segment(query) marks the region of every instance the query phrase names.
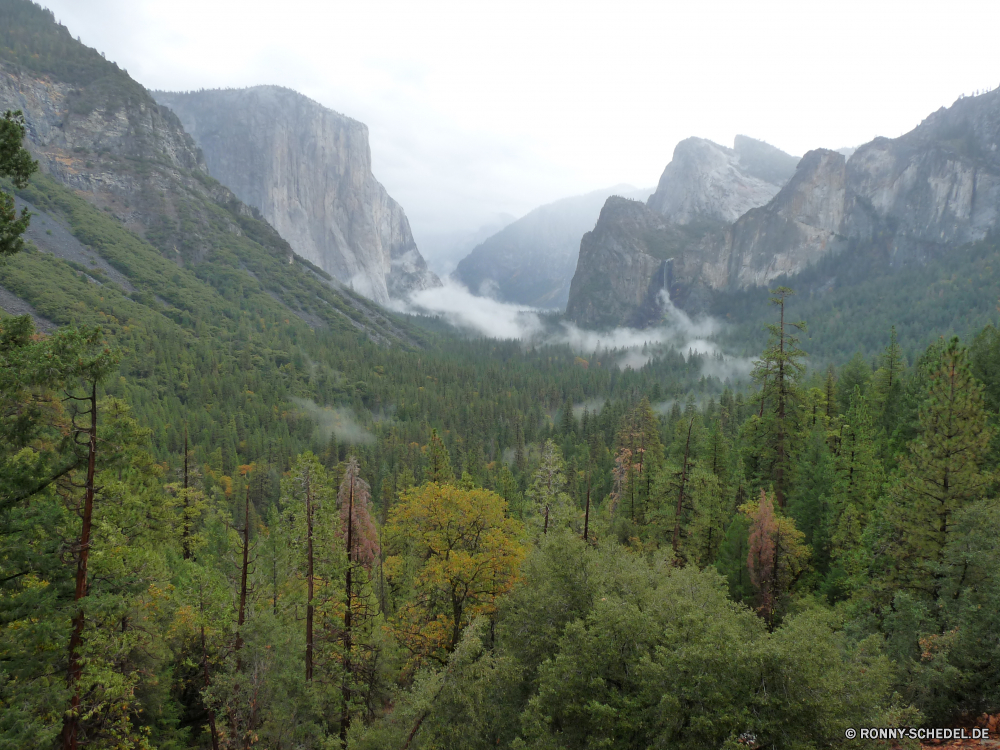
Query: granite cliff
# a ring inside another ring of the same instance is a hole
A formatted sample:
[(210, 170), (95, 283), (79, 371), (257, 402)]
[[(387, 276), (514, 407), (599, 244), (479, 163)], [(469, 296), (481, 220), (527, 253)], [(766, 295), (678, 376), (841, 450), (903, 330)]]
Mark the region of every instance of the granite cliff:
[(593, 230), (583, 235), (576, 272), (572, 280), (566, 313), (568, 318), (588, 328), (608, 328), (619, 326), (645, 327), (662, 319), (661, 291), (670, 293), (675, 283), (674, 264), (687, 247), (696, 246), (703, 241), (701, 228), (676, 224), (639, 201), (613, 196), (606, 201)]
[[(764, 203), (749, 207), (734, 220), (727, 217), (765, 193), (761, 184), (735, 172), (735, 155), (693, 138), (681, 143), (647, 209), (667, 219), (673, 226), (703, 227), (673, 249), (669, 267), (669, 291), (676, 304), (696, 312), (710, 294), (765, 285), (780, 276), (794, 276), (824, 257), (850, 248), (876, 254), (890, 267), (920, 263), (986, 237), (1000, 222), (1000, 89), (979, 96), (959, 99), (952, 107), (935, 112), (912, 131), (896, 139), (877, 138), (849, 155), (826, 149), (812, 150), (802, 158), (790, 179)], [(664, 287), (664, 259), (648, 252), (646, 238), (652, 219), (632, 217), (618, 228), (602, 227), (599, 236), (616, 240), (607, 245), (582, 246), (576, 276), (582, 279), (606, 276), (610, 285), (600, 293), (616, 300), (603, 306), (599, 298), (587, 299), (591, 286), (574, 283), (567, 311), (577, 323), (613, 325), (657, 318), (648, 311), (649, 294)], [(615, 262), (643, 272), (624, 285), (610, 269)], [(618, 213), (610, 211), (607, 221), (614, 221)], [(622, 298), (632, 301), (619, 310)]]
[(651, 325), (662, 318), (662, 308), (658, 297), (663, 290), (681, 304), (697, 305), (704, 290), (685, 281), (701, 273), (707, 259), (714, 258), (716, 265), (727, 262), (722, 251), (729, 227), (743, 214), (772, 200), (795, 172), (797, 159), (765, 143), (743, 136), (737, 136), (732, 149), (698, 137), (680, 141), (655, 190), (646, 203), (609, 198), (592, 232), (584, 234), (567, 304), (567, 316), (579, 324), (591, 327)]
[[(173, 112), (157, 103), (147, 90), (99, 52), (80, 43), (43, 8), (20, 0), (0, 0), (0, 110), (22, 110), (28, 133), (24, 143), (38, 161), (41, 173), (18, 200), (36, 215), (32, 226), (47, 226), (45, 233), (29, 229), (28, 237), (56, 269), (60, 262), (98, 269), (126, 294), (136, 296), (126, 304), (147, 305), (169, 316), (190, 317), (197, 304), (215, 294), (255, 296), (263, 307), (277, 307), (283, 317), (296, 316), (313, 328), (330, 327), (365, 333), (380, 342), (401, 338), (397, 324), (377, 308), (295, 253), (256, 210), (211, 176), (201, 152)], [(28, 256), (7, 264), (0, 282), (0, 307), (14, 312), (32, 309), (31, 287), (16, 280), (18, 263), (27, 263)], [(191, 286), (185, 295), (168, 298), (162, 267), (170, 268), (169, 274)], [(101, 211), (102, 223), (90, 219), (80, 200)], [(75, 314), (62, 310), (58, 322), (68, 322)], [(135, 253), (117, 252), (127, 244)]]
[(417, 247), (402, 208), (373, 176), (367, 126), (330, 110), (293, 91), (272, 85), (238, 90), (214, 90), (189, 93), (154, 92), (158, 101), (173, 110), (202, 151), (209, 172), (249, 205), (256, 208), (298, 254), (380, 304), (441, 283), (428, 269)]
[(628, 184), (563, 199), (537, 208), (479, 243), (458, 265), (453, 276), (475, 293), (496, 298), (503, 301), (543, 308), (563, 310), (567, 304), (570, 286), (577, 263), (581, 236), (593, 227), (606, 200), (612, 195), (636, 198), (649, 196), (650, 190), (637, 190)]

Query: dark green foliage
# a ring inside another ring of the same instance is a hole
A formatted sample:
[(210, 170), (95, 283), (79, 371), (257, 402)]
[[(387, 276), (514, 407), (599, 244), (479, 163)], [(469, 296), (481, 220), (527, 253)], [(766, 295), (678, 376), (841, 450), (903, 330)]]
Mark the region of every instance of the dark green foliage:
[[(440, 321), (385, 313), (296, 256), (274, 230), (198, 168), (170, 170), (138, 137), (134, 154), (107, 156), (129, 178), (163, 177), (162, 186), (136, 197), (148, 221), (141, 236), (46, 176), (29, 180), (21, 125), (13, 115), (3, 122), (2, 169), (22, 198), (63, 223), (94, 257), (93, 267), (26, 248), (0, 266), (0, 284), (61, 328), (42, 336), (25, 317), (0, 319), (0, 747), (53, 746), (73, 691), (67, 678), (71, 626), (83, 608), (80, 736), (88, 747), (253, 747), (358, 748), (828, 747), (840, 744), (845, 726), (946, 724), (960, 714), (1000, 710), (1000, 550), (996, 536), (1000, 336), (991, 325), (966, 350), (956, 341), (927, 344), (939, 331), (973, 332), (994, 315), (997, 245), (992, 239), (920, 266), (892, 271), (864, 247), (822, 262), (797, 278), (800, 296), (778, 288), (773, 309), (760, 290), (731, 295), (715, 309), (734, 321), (728, 335), (759, 357), (751, 387), (710, 377), (711, 358), (650, 343), (643, 368), (619, 368), (623, 353), (459, 337)], [(151, 102), (146, 92), (31, 3), (0, 0), (0, 59), (74, 85), (69, 117)], [(108, 372), (100, 394), (90, 596), (74, 597), (84, 466), (78, 410), (65, 397)], [(499, 527), (519, 528), (503, 591), (474, 617), (457, 605), (482, 595), (477, 551)], [(480, 539), (470, 512), (448, 517), (418, 544), (410, 499), (423, 496), (428, 509), (443, 496), (489, 498), (496, 517)], [(800, 351), (786, 320), (808, 317), (813, 335)], [(412, 656), (443, 637), (448, 647), (421, 666)], [(356, 488), (350, 556), (344, 531), (352, 494), (335, 488)], [(651, 252), (672, 256), (670, 241), (650, 237)], [(8, 210), (10, 250), (23, 227)], [(759, 504), (774, 489), (786, 508)]]
[[(932, 257), (922, 263), (893, 268), (878, 248), (860, 247), (821, 260), (792, 279), (778, 278), (771, 283), (794, 285), (798, 294), (789, 301), (788, 316), (809, 321), (810, 335), (804, 342), (815, 366), (843, 362), (859, 350), (867, 361), (884, 350), (886, 332), (895, 326), (902, 352), (911, 361), (939, 335), (970, 337), (996, 317), (997, 289), (1000, 285), (1000, 238), (991, 238)], [(750, 356), (764, 347), (767, 337), (762, 325), (771, 318), (766, 306), (767, 292), (762, 287), (717, 296), (708, 311), (730, 323), (722, 342), (733, 350)]]
[[(33, 161), (30, 154), (22, 145), (26, 130), (22, 113), (7, 111), (0, 121), (0, 178), (9, 178), (15, 187), (21, 188), (25, 187), (30, 176), (37, 168), (37, 162)], [(23, 248), (22, 234), (27, 229), (30, 218), (29, 212), (25, 207), (19, 216), (15, 209), (13, 198), (5, 191), (0, 191), (0, 262), (4, 257), (20, 252)]]

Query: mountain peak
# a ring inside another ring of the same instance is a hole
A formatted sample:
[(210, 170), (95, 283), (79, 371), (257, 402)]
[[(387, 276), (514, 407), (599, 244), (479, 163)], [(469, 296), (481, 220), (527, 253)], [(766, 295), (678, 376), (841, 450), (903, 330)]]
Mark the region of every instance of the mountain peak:
[(203, 152), (210, 174), (231, 188), (240, 199), (259, 210), (296, 253), (380, 304), (441, 282), (428, 269), (416, 245), (405, 212), (373, 176), (367, 126), (289, 89), (276, 86), (258, 86), (244, 89), (207, 90), (187, 93), (156, 92), (157, 100), (173, 110)]
[(672, 159), (663, 172), (655, 193), (649, 198), (648, 206), (674, 223), (683, 225), (706, 220), (731, 223), (751, 208), (767, 203), (778, 191), (794, 170), (794, 158), (767, 144), (744, 136), (737, 136), (732, 150), (706, 139), (694, 137), (683, 140), (676, 145)]

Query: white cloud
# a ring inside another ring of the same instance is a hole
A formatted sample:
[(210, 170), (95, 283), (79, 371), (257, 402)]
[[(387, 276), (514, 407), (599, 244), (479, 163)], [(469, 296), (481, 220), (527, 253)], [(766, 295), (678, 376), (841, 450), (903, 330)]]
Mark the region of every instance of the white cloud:
[(290, 400), (310, 417), (316, 424), (316, 436), (325, 441), (329, 439), (332, 434), (342, 443), (367, 445), (375, 443), (375, 437), (357, 422), (356, 418), (349, 408), (338, 407), (320, 406), (312, 400), (294, 397)]
[(705, 354), (703, 372), (723, 380), (745, 378), (751, 369), (751, 360), (726, 356), (710, 337), (720, 330), (721, 323), (713, 318), (705, 317), (694, 319), (676, 307), (665, 293), (659, 298), (664, 307), (664, 325), (647, 329), (620, 327), (604, 331), (587, 330), (565, 320), (557, 321), (538, 310), (475, 295), (459, 283), (447, 278), (442, 287), (414, 292), (408, 302), (394, 302), (399, 311), (439, 317), (455, 327), (473, 334), (490, 338), (519, 340), (526, 344), (565, 344), (580, 354), (589, 356), (596, 352), (618, 352), (616, 362), (620, 368), (639, 369), (655, 357), (673, 348), (684, 355)]

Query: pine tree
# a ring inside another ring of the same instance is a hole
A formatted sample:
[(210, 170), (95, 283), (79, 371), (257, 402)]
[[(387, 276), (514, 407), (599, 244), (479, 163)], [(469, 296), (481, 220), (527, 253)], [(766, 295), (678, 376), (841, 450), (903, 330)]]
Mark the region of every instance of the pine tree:
[(859, 387), (855, 386), (849, 409), (839, 429), (838, 448), (834, 457), (835, 476), (830, 496), (829, 519), (828, 524), (832, 558), (836, 560), (849, 559), (858, 546), (863, 529), (868, 523), (882, 489), (885, 478), (882, 465), (878, 457), (876, 428), (868, 404)]
[(576, 434), (576, 426), (572, 411), (572, 403), (568, 400), (563, 403), (562, 413), (559, 431), (563, 437)]
[(897, 337), (895, 326), (892, 326), (890, 336), (890, 341), (880, 358), (880, 366), (874, 375), (872, 386), (874, 397), (873, 405), (877, 411), (875, 418), (887, 435), (891, 435), (900, 419), (901, 405), (903, 389), (903, 378), (906, 364)]
[(443, 441), (438, 434), (436, 429), (432, 429), (428, 453), (428, 464), (425, 476), (425, 481), (434, 482), (441, 484), (451, 483), (455, 479), (451, 464), (449, 452)]
[(787, 502), (787, 512), (804, 535), (805, 540), (810, 548), (814, 567), (820, 575), (825, 575), (829, 570), (830, 547), (830, 498), (836, 475), (833, 456), (828, 445), (827, 420), (823, 412), (813, 425), (809, 419), (808, 428), (803, 430), (798, 439), (794, 462), (793, 486)]
[(935, 593), (939, 585), (941, 559), (955, 513), (968, 504), (984, 496), (993, 481), (993, 475), (985, 465), (993, 432), (988, 424), (982, 398), (983, 386), (972, 377), (968, 363), (968, 351), (955, 337), (942, 349), (932, 368), (919, 416), (919, 435), (910, 443), (908, 454), (901, 460), (898, 475), (893, 489), (894, 521), (900, 532), (896, 554), (896, 566), (903, 581), (915, 589)]
[[(0, 121), (0, 177), (10, 178), (17, 188), (23, 188), (27, 186), (30, 175), (37, 170), (38, 166), (22, 143), (27, 132), (23, 113), (19, 110), (14, 112), (6, 111)], [(21, 251), (23, 247), (23, 240), (21, 236), (28, 227), (31, 215), (26, 206), (18, 217), (13, 198), (5, 191), (0, 191), (0, 258), (13, 255)]]
[(519, 488), (515, 477), (506, 463), (502, 463), (499, 472), (496, 483), (496, 491), (506, 502), (509, 515), (523, 521), (524, 511), (524, 498)]
[(802, 360), (806, 354), (798, 347), (798, 337), (793, 334), (792, 330), (805, 331), (805, 323), (785, 323), (785, 302), (793, 293), (791, 289), (780, 287), (772, 291), (771, 303), (779, 308), (779, 323), (767, 325), (771, 336), (768, 346), (754, 366), (753, 377), (759, 387), (758, 393), (760, 426), (758, 448), (768, 479), (773, 481), (778, 507), (784, 507), (789, 485), (791, 454), (791, 441), (795, 432), (796, 410), (799, 400), (798, 381), (804, 370)]
[(343, 672), (340, 732), (341, 741), (345, 744), (351, 721), (351, 702), (357, 689), (358, 673), (367, 670), (357, 660), (356, 653), (361, 645), (356, 638), (356, 630), (369, 630), (375, 613), (367, 605), (368, 597), (359, 589), (369, 579), (373, 564), (380, 556), (379, 538), (371, 512), (370, 487), (361, 477), (357, 459), (352, 455), (348, 460), (344, 477), (338, 492), (342, 529), (347, 559), (345, 578), (345, 601), (343, 627)]
[(553, 440), (549, 440), (543, 445), (540, 463), (528, 492), (528, 496), (532, 503), (535, 526), (540, 525), (543, 536), (552, 528), (564, 525), (572, 521), (572, 504), (566, 490), (565, 468), (561, 452)]
[(683, 553), (684, 558), (697, 563), (702, 568), (715, 563), (724, 540), (726, 530), (732, 517), (732, 512), (725, 488), (716, 475), (705, 469), (699, 468), (692, 471), (689, 484), (689, 491), (692, 498), (693, 515), (688, 536)]
[(827, 370), (824, 386), (824, 398), (825, 414), (828, 421), (838, 414), (837, 405), (837, 385), (835, 367), (831, 363)]

